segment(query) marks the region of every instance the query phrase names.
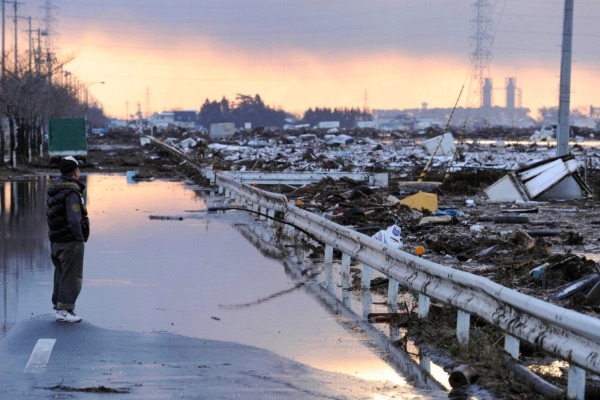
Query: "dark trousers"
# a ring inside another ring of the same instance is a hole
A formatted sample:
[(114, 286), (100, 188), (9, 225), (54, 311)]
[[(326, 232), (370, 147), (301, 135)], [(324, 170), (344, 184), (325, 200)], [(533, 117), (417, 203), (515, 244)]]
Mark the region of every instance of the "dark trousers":
[(84, 250), (84, 242), (71, 241), (69, 242), (51, 242), (51, 258), (55, 268), (54, 275), (54, 285), (52, 297), (52, 302), (55, 309), (73, 311), (82, 286)]

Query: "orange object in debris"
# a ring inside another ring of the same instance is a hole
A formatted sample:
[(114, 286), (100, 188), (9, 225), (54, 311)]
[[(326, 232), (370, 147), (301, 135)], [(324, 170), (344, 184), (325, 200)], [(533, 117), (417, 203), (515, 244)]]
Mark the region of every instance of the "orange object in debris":
[(415, 251), (416, 255), (420, 256), (419, 257), (423, 255), (425, 251), (424, 247), (423, 246), (420, 246), (416, 247)]
[(302, 200), (296, 200), (295, 205), (298, 207), (302, 206)]

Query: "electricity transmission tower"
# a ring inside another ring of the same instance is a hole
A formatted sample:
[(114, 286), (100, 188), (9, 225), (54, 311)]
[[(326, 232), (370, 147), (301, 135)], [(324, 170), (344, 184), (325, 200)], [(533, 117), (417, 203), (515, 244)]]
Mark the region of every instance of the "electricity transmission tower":
[[(53, 15), (57, 8), (53, 4), (53, 0), (46, 0), (43, 7), (44, 13), (44, 28), (40, 34), (45, 37), (45, 55), (48, 71), (48, 75), (52, 82), (52, 77), (53, 63), (55, 55), (55, 50), (54, 48), (57, 36), (55, 32), (56, 19)], [(37, 55), (43, 60), (42, 54)]]
[(489, 75), (489, 67), (492, 57), (491, 48), (493, 41), (493, 37), (490, 33), (491, 29), (491, 18), (492, 6), (488, 0), (475, 0), (472, 7), (475, 12), (475, 18), (471, 20), (474, 32), (470, 38), (474, 50), (470, 54), (473, 69), (472, 76), (472, 82), (471, 99), (479, 99), (479, 106), (482, 107), (486, 104), (490, 104), (490, 99), (486, 99), (484, 94), (491, 96), (491, 90), (488, 94), (484, 92), (484, 86)]

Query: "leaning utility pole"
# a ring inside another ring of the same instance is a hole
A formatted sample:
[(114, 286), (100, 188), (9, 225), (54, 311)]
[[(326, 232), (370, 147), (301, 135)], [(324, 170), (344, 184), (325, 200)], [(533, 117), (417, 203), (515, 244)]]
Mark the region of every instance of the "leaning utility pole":
[(558, 127), (557, 132), (557, 156), (560, 157), (569, 154), (569, 144), (570, 128), (569, 117), (571, 82), (572, 37), (573, 33), (574, 0), (565, 0), (564, 12), (562, 50), (559, 98)]

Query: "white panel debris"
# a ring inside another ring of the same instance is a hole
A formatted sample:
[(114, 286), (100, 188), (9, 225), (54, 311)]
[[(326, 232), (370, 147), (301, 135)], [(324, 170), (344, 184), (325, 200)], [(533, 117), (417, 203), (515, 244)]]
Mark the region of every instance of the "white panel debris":
[(422, 143), (422, 147), (426, 150), (429, 155), (434, 156), (451, 156), (455, 154), (456, 148), (453, 137), (451, 133), (445, 133), (444, 135), (438, 136), (431, 139), (426, 140)]
[(493, 201), (504, 202), (523, 202), (528, 200), (528, 199), (526, 194), (517, 180), (512, 174), (510, 174), (505, 176), (484, 190), (489, 199)]
[(542, 199), (564, 199), (583, 198), (592, 194), (591, 190), (583, 181), (577, 172), (579, 165), (572, 155), (568, 155), (538, 162), (507, 175), (486, 189), (485, 193), (491, 201), (528, 201)]

